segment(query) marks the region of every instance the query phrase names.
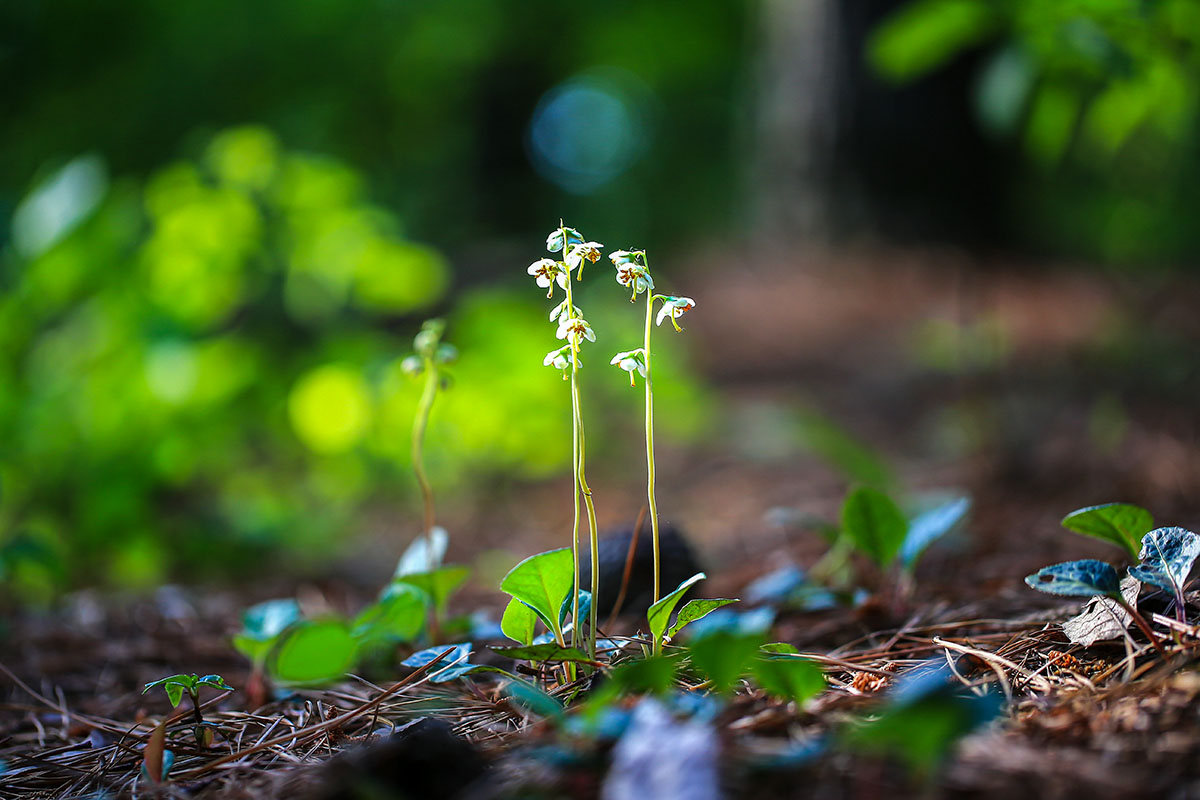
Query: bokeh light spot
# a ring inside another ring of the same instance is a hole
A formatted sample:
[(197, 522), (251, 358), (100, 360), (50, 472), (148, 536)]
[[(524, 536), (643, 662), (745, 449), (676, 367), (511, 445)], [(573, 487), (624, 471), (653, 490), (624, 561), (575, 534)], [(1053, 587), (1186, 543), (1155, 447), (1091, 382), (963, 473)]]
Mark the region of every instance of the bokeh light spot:
[(321, 453), (337, 453), (349, 450), (362, 440), (370, 423), (371, 409), (367, 385), (359, 372), (351, 366), (343, 364), (332, 364), (319, 367), (304, 375), (296, 384), (289, 396), (288, 409), (293, 428), (303, 443), (314, 451)]

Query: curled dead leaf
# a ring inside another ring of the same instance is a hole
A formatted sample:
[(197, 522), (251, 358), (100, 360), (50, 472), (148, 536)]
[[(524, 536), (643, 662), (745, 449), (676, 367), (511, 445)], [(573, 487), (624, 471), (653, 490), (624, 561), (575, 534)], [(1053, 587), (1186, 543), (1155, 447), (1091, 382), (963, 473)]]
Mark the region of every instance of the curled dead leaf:
[[(1097, 596), (1089, 600), (1082, 613), (1062, 624), (1063, 631), (1071, 642), (1088, 647), (1099, 641), (1103, 641), (1122, 637), (1132, 621), (1131, 615), (1118, 603), (1111, 599)], [(1141, 582), (1131, 576), (1125, 576), (1120, 585), (1122, 596), (1131, 606), (1135, 606), (1140, 589)]]

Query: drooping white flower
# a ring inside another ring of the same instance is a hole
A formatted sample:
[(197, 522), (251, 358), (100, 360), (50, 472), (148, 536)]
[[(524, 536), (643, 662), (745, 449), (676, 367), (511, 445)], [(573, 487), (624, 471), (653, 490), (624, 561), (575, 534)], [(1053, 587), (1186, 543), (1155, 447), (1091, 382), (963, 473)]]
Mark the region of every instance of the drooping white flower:
[(567, 227), (561, 227), (553, 230), (547, 237), (546, 245), (549, 252), (558, 252), (564, 250), (564, 241), (566, 247), (584, 242), (583, 237), (577, 230)]
[(589, 323), (581, 317), (572, 318), (560, 316), (556, 337), (567, 340), (575, 351), (578, 352), (580, 341), (584, 339), (595, 342), (595, 335)]
[(616, 265), (616, 281), (624, 286), (631, 287), (633, 291), (631, 302), (636, 299), (637, 295), (644, 291), (652, 290), (655, 286), (647, 268), (631, 262)]
[(621, 352), (616, 354), (610, 362), (610, 364), (618, 366), (629, 373), (631, 387), (635, 385), (634, 376), (634, 372), (639, 373), (644, 379), (647, 375), (647, 369), (645, 361), (643, 348), (638, 348), (634, 350)]
[(552, 366), (560, 370), (565, 370), (569, 368), (571, 364), (569, 355), (570, 345), (565, 345), (547, 353), (543, 361), (544, 366)]
[(570, 247), (565, 257), (565, 261), (569, 268), (573, 269), (577, 267), (581, 267), (584, 260), (594, 263), (600, 259), (603, 245), (597, 242), (590, 241), (580, 243)]
[(574, 314), (570, 313), (568, 300), (564, 299), (550, 313), (549, 317), (550, 321), (556, 321), (559, 317), (568, 318), (572, 316), (579, 317), (583, 316), (582, 309), (577, 306), (574, 307)]
[(656, 319), (656, 324), (661, 325), (662, 321), (669, 317), (672, 324), (677, 332), (682, 331), (676, 321), (678, 317), (695, 307), (695, 301), (687, 297), (665, 297)]
[(528, 274), (535, 277), (537, 286), (548, 289), (547, 298), (552, 297), (553, 291), (553, 285), (556, 281), (565, 291), (569, 279), (569, 275), (560, 263), (548, 258), (543, 258), (531, 264), (527, 270)]
[(611, 253), (609, 257), (615, 267), (630, 263), (644, 265), (645, 251), (641, 250), (628, 251), (626, 250), (619, 250)]

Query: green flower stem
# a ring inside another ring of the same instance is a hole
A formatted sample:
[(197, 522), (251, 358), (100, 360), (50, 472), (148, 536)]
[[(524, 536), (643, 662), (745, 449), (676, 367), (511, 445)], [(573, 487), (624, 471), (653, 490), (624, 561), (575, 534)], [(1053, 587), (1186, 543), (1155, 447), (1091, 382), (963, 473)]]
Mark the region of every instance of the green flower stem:
[[(574, 579), (572, 605), (572, 646), (577, 646), (580, 627), (579, 612), (580, 563), (579, 556), (579, 539), (580, 517), (579, 497), (582, 492), (588, 519), (591, 556), (591, 578), (592, 596), (588, 650), (590, 656), (594, 661), (596, 656), (597, 598), (599, 575), (599, 562), (595, 512), (591, 492), (586, 481), (585, 464), (585, 436), (582, 418), (578, 374), (578, 341), (571, 341), (571, 391), (573, 420), (573, 474), (575, 486), (572, 547), (574, 566)], [(568, 245), (565, 228), (561, 228), (563, 239), (563, 266), (567, 271), (568, 279), (566, 283), (566, 311), (570, 319), (578, 319), (573, 299), (571, 270), (565, 262)]]
[[(424, 510), (423, 519), (427, 571), (433, 571), (433, 530), (435, 519), (434, 497), (432, 487), (425, 470), (423, 452), (425, 435), (438, 386), (439, 377), (435, 358), (431, 355), (423, 355), (425, 382), (414, 420), (412, 439), (412, 456), (413, 468), (422, 494)], [(429, 630), (431, 641), (436, 642), (440, 637), (438, 611), (435, 603), (430, 612)]]
[(424, 509), (423, 522), (423, 530), (426, 544), (427, 568), (433, 570), (432, 557), (433, 549), (432, 534), (435, 518), (434, 500), (432, 487), (425, 470), (423, 455), (424, 440), (438, 384), (437, 368), (433, 357), (423, 357), (426, 378), (414, 420), (412, 439), (412, 457), (413, 467), (422, 495)]
[(647, 471), (647, 495), (652, 534), (654, 581), (653, 602), (660, 600), (660, 554), (659, 523), (656, 506), (655, 485), (654, 435), (651, 344), (653, 309), (655, 296), (652, 291), (647, 290), (646, 316), (643, 349), (643, 356), (646, 372), (644, 380), (645, 388), (645, 416)]

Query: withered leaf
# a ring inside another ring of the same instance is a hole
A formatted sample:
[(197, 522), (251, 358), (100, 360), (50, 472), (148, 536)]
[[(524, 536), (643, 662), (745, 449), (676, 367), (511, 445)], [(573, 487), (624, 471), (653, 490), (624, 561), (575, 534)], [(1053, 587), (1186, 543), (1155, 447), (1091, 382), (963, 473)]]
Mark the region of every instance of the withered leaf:
[[(1131, 616), (1119, 603), (1109, 598), (1097, 596), (1088, 602), (1082, 613), (1064, 623), (1062, 627), (1070, 642), (1088, 647), (1099, 641), (1103, 641), (1121, 637), (1132, 621)], [(1127, 575), (1120, 583), (1121, 594), (1129, 605), (1136, 605), (1141, 584), (1137, 579)]]

